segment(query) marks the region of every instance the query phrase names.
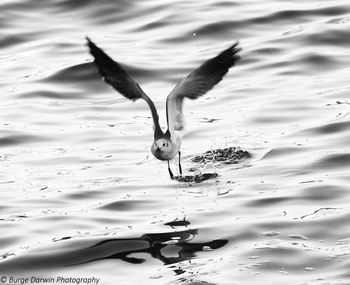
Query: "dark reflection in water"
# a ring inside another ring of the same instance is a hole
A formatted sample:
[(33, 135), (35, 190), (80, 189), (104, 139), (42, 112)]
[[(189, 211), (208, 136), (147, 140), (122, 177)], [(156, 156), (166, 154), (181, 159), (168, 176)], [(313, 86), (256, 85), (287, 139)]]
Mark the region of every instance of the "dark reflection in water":
[[(146, 260), (135, 255), (143, 253), (149, 253), (152, 257), (161, 261), (166, 265), (177, 263), (187, 260), (189, 260), (196, 256), (196, 252), (218, 249), (226, 245), (228, 241), (223, 239), (219, 239), (201, 243), (193, 243), (189, 242), (198, 233), (198, 229), (189, 229), (189, 230), (165, 233), (145, 234), (138, 238), (122, 239), (110, 239), (102, 241), (90, 247), (75, 253), (75, 256), (82, 261), (70, 265), (75, 265), (102, 260), (113, 259), (119, 259), (134, 264), (139, 264), (145, 262)], [(178, 269), (173, 270), (178, 274), (185, 273), (182, 269)]]
[(185, 216), (182, 221), (177, 219), (171, 222), (166, 223), (164, 224), (173, 228), (181, 226), (188, 227), (186, 226), (190, 225), (190, 222), (186, 220)]
[(192, 175), (178, 176), (174, 176), (174, 179), (180, 182), (194, 183), (198, 183), (211, 179), (218, 177), (218, 174), (216, 173), (203, 173), (199, 174)]
[[(121, 260), (133, 264), (140, 264), (146, 262), (146, 258), (141, 258), (139, 254), (148, 254), (152, 257), (161, 261), (165, 265), (175, 264), (183, 261), (190, 260), (195, 257), (197, 252), (214, 250), (225, 246), (229, 241), (225, 239), (218, 239), (200, 243), (190, 242), (198, 233), (198, 229), (185, 229), (187, 230), (159, 233), (148, 233), (136, 238), (119, 238), (102, 240), (91, 246), (79, 250), (53, 254), (41, 253), (19, 258), (15, 257), (2, 264), (1, 269), (4, 270), (10, 269), (23, 270), (24, 268), (28, 270), (34, 270), (52, 268), (58, 268), (64, 266), (75, 266), (105, 260)], [(187, 227), (191, 223), (184, 218), (183, 220), (176, 220), (164, 224), (173, 228), (178, 227)], [(187, 272), (182, 266), (174, 266), (170, 268), (178, 275)], [(71, 239), (71, 237), (65, 237), (53, 241), (58, 242)]]

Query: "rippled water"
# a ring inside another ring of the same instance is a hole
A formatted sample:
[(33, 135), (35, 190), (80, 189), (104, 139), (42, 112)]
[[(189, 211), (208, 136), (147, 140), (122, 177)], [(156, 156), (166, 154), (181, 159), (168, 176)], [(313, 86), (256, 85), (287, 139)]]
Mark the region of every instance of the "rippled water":
[[(0, 118), (1, 255), (0, 274), (10, 282), (9, 277), (96, 277), (101, 284), (350, 284), (350, 118), (350, 51), (350, 7), (348, 1), (189, 1), (63, 0), (47, 1), (4, 0), (0, 3), (2, 35), (0, 39), (0, 89), (1, 93)], [(201, 63), (239, 39), (243, 49), (241, 61), (214, 90), (195, 102), (186, 102), (187, 127), (182, 147), (184, 173), (195, 166), (191, 158), (212, 149), (238, 146), (252, 154), (252, 158), (235, 165), (207, 164), (201, 171), (215, 172), (220, 176), (199, 184), (181, 183), (169, 180), (166, 163), (154, 159), (149, 150), (152, 140), (152, 122), (147, 105), (143, 102), (131, 103), (100, 80), (85, 44), (85, 36), (89, 36), (113, 57), (123, 63), (158, 106), (164, 126), (165, 97), (178, 81)]]

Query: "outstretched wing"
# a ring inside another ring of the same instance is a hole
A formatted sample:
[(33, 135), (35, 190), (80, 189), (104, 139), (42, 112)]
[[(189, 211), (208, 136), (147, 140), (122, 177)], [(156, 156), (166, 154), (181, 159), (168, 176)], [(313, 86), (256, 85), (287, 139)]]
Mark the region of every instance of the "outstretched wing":
[(116, 62), (107, 55), (103, 50), (98, 47), (87, 37), (87, 44), (90, 50), (90, 52), (94, 58), (94, 62), (103, 78), (108, 83), (116, 90), (125, 97), (131, 100), (135, 101), (139, 99), (144, 99), (147, 103), (151, 111), (153, 119), (155, 130), (155, 137), (160, 137), (163, 133), (159, 124), (159, 117), (157, 111), (153, 102), (143, 91), (134, 79), (122, 68), (120, 64)]
[(170, 93), (167, 98), (167, 117), (168, 129), (171, 134), (173, 130), (181, 130), (184, 126), (184, 119), (182, 110), (184, 98), (188, 98), (193, 100), (198, 98), (214, 87), (223, 77), (228, 71), (230, 67), (234, 66), (240, 58), (238, 54), (241, 49), (238, 45), (238, 42), (233, 45), (215, 57), (206, 61), (198, 68), (191, 72), (188, 76), (178, 83), (174, 89)]

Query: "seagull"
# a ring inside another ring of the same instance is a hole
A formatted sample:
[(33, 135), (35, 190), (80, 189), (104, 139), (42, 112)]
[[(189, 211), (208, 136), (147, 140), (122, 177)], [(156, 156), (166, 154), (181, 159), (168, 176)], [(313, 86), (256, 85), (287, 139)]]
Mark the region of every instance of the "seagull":
[(213, 88), (221, 80), (231, 67), (235, 65), (240, 58), (239, 53), (241, 49), (238, 42), (237, 42), (214, 57), (206, 61), (200, 66), (192, 71), (188, 76), (181, 80), (169, 94), (166, 100), (166, 109), (167, 129), (165, 133), (160, 126), (157, 110), (153, 102), (144, 92), (137, 83), (120, 64), (107, 55), (102, 49), (97, 46), (87, 37), (86, 38), (88, 47), (91, 54), (94, 58), (94, 62), (104, 80), (122, 95), (128, 99), (135, 101), (139, 99), (145, 100), (148, 105), (152, 115), (154, 127), (154, 140), (151, 149), (152, 154), (159, 160), (167, 161), (170, 178), (174, 179), (169, 163), (178, 153), (179, 157), (179, 168), (180, 176), (182, 176), (181, 157), (180, 147), (182, 139), (177, 132), (183, 130), (184, 126), (183, 103), (185, 98), (193, 100), (199, 98)]

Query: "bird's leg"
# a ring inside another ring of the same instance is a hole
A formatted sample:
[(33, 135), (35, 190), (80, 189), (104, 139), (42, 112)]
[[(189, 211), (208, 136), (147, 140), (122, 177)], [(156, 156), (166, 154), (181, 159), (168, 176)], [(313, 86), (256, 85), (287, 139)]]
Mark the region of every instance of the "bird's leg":
[(168, 159), (167, 163), (168, 161), (168, 168), (169, 174), (171, 179), (173, 180), (174, 177), (172, 172), (170, 168), (169, 161)]
[(182, 172), (181, 161), (181, 152), (180, 151), (178, 152), (179, 156), (179, 165), (178, 163), (179, 167), (180, 176), (182, 176)]

